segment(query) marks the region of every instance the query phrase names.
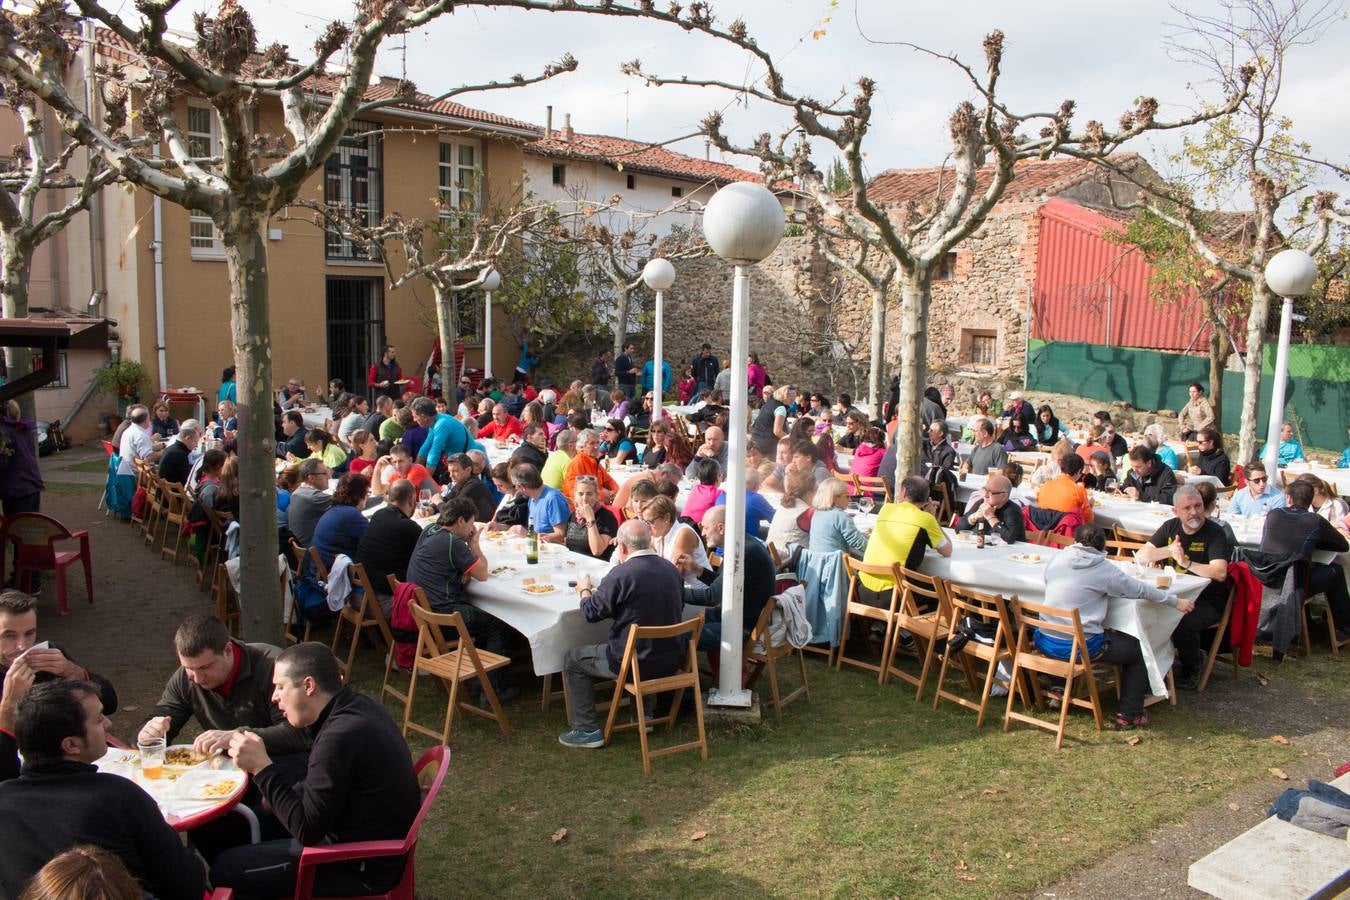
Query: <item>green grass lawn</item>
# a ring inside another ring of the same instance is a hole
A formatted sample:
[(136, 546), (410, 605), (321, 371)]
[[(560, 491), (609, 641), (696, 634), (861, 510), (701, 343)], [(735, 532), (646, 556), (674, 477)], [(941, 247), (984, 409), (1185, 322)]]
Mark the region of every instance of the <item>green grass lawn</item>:
[[(757, 727), (712, 728), (708, 763), (692, 752), (655, 760), (650, 778), (641, 771), (636, 733), (625, 732), (605, 751), (563, 749), (555, 738), (566, 727), (560, 702), (544, 714), (536, 692), (507, 707), (514, 734), (504, 739), (491, 720), (455, 721), (451, 776), (421, 838), (418, 893), (536, 897), (665, 895), (951, 896), (1026, 891), (1047, 883), (1203, 803), (1289, 759), (1293, 751), (1264, 739), (1241, 735), (1182, 707), (1152, 706), (1154, 726), (1133, 746), (1122, 733), (1094, 731), (1089, 714), (1074, 712), (1064, 751), (1054, 752), (1052, 735), (1023, 727), (1004, 735), (1001, 712), (977, 731), (973, 714), (947, 703), (938, 713), (913, 701), (913, 688), (895, 682), (883, 687), (860, 671), (835, 672), (809, 660), (813, 699), (789, 706), (780, 725), (771, 715)], [(445, 700), (439, 686), (419, 684), (418, 721), (438, 727)], [(358, 659), (357, 686), (376, 693), (375, 653), (366, 649)], [(678, 728), (684, 740), (694, 733), (689, 723)], [(566, 838), (555, 844), (550, 836), (565, 827)], [(428, 743), (413, 741), (415, 755)]]
[(105, 474), (108, 470), (108, 462), (106, 458), (100, 458), (66, 466), (55, 466), (59, 471), (70, 472)]

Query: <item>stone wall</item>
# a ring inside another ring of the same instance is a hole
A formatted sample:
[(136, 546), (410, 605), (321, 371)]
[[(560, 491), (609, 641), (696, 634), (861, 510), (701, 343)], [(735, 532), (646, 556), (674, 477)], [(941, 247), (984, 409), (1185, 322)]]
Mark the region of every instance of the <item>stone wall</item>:
[[(1038, 235), (1037, 202), (1000, 205), (980, 229), (957, 248), (950, 279), (935, 281), (930, 319), (928, 364), (933, 382), (954, 380), (998, 387), (1019, 382), (1025, 367), (1027, 311), (1034, 280)], [(826, 261), (810, 237), (787, 237), (771, 257), (751, 269), (750, 344), (777, 383), (792, 382), (804, 388), (866, 395), (871, 315), (868, 289)], [(680, 262), (676, 284), (667, 295), (665, 337), (668, 359), (679, 372), (706, 339), (722, 357), (730, 351), (732, 267), (716, 258)], [(884, 383), (888, 385), (899, 353), (898, 291), (892, 290), (886, 329)], [(971, 366), (972, 341), (992, 336), (995, 352), (992, 365)], [(644, 349), (650, 348), (650, 335), (644, 335)]]

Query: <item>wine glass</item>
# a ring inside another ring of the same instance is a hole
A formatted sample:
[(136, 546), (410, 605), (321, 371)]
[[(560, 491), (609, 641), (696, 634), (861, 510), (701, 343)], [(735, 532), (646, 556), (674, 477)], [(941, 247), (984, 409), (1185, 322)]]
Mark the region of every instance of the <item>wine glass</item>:
[(858, 497), (857, 506), (859, 511), (864, 514), (869, 514), (873, 512), (875, 508), (875, 499), (869, 494), (863, 494)]

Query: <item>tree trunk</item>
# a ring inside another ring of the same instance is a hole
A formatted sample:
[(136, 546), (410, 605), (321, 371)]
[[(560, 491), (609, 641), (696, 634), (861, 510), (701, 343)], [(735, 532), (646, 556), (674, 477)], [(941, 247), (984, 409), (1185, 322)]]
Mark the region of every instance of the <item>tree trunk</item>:
[(882, 398), (882, 372), (885, 340), (886, 298), (885, 289), (873, 287), (872, 291), (870, 353), (868, 379), (868, 396), (874, 418), (879, 418), (881, 414)]
[(269, 316), (268, 261), (262, 233), (266, 220), (248, 219), (226, 234), (224, 240), (230, 286), (231, 320), (238, 399), (240, 502), (240, 589), (243, 638), (277, 644), (282, 643), (282, 611), (279, 589), (275, 470), (275, 429), (272, 395), (273, 382)]
[[(4, 240), (4, 249), (0, 256), (0, 297), (5, 318), (27, 318), (29, 314), (28, 293), (32, 257), (8, 235)], [(8, 380), (12, 381), (29, 373), (31, 369), (32, 351), (27, 347), (6, 347), (5, 360)], [(15, 398), (19, 405), (22, 419), (36, 420), (35, 392), (28, 391)], [(45, 361), (51, 365), (55, 361)]]
[(1257, 451), (1258, 413), (1261, 384), (1264, 337), (1272, 296), (1263, 279), (1258, 276), (1252, 284), (1252, 303), (1247, 322), (1247, 334), (1242, 411), (1239, 434), (1238, 462), (1245, 466), (1254, 459)]
[(901, 284), (901, 337), (899, 359), (899, 387), (897, 407), (897, 423), (893, 440), (897, 442), (896, 481), (919, 471), (921, 455), (921, 410), (922, 394), (926, 377), (926, 326), (931, 298), (931, 282), (925, 272), (905, 277)]
[(436, 281), (432, 280), (438, 327), (438, 334), (442, 350), (442, 360), (440, 373), (442, 381), (442, 394), (448, 409), (453, 410), (457, 407), (456, 397), (458, 382), (458, 372), (454, 371), (454, 343), (456, 336), (453, 318), (453, 294), (448, 288), (444, 289)]
[(1209, 395), (1214, 413), (1214, 428), (1222, 434), (1223, 375), (1225, 370), (1229, 344), (1229, 333), (1226, 323), (1216, 316), (1211, 319), (1211, 334), (1209, 340)]
[(630, 291), (625, 287), (616, 285), (618, 294), (616, 314), (613, 332), (613, 355), (616, 360), (622, 353), (623, 345), (627, 335), (627, 324), (630, 312)]

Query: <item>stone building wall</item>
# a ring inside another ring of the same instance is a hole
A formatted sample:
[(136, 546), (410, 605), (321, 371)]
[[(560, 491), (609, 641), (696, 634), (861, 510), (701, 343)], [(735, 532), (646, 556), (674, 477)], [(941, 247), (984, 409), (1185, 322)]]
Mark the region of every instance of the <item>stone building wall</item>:
[[(1040, 203), (1002, 203), (979, 229), (957, 248), (951, 278), (934, 282), (930, 319), (928, 364), (932, 380), (994, 386), (1020, 383), (1025, 364), (1028, 309), (1035, 278)], [(830, 264), (817, 250), (813, 238), (786, 237), (772, 256), (751, 269), (750, 310), (750, 346), (777, 383), (792, 382), (804, 388), (866, 396), (872, 298), (865, 286)], [(677, 279), (666, 300), (665, 339), (668, 359), (679, 373), (706, 339), (720, 357), (728, 355), (731, 325), (732, 267), (717, 258), (677, 263)], [(888, 386), (900, 348), (898, 290), (892, 289), (886, 329), (884, 381)], [(991, 338), (994, 353), (992, 365), (971, 365), (975, 342)]]

